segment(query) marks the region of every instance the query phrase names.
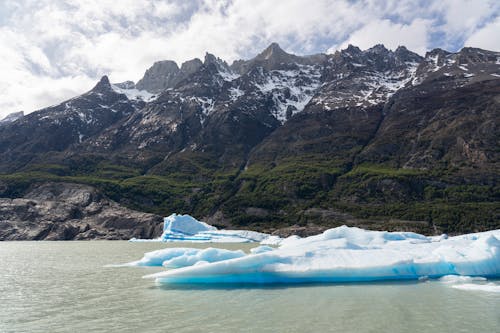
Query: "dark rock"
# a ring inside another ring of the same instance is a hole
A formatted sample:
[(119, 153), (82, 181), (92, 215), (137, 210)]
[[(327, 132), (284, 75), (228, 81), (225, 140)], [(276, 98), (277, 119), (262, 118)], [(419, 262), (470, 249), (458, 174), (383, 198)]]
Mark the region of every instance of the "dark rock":
[[(142, 213), (125, 208), (101, 195), (97, 190), (89, 186), (66, 183), (48, 183), (37, 187), (23, 198), (15, 199), (0, 199), (0, 240), (53, 240), (92, 239), (103, 238), (110, 239), (153, 238), (161, 235), (162, 227), (162, 217), (151, 214)], [(99, 206), (100, 210), (96, 214), (94, 206)]]

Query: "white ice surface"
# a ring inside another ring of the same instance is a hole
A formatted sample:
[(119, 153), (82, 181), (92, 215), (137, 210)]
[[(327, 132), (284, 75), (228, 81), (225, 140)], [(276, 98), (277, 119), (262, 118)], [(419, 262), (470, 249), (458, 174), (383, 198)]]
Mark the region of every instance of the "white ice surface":
[(453, 285), (452, 287), (456, 289), (472, 291), (478, 291), (494, 293), (500, 293), (500, 285), (494, 283), (480, 284), (473, 284), (467, 283), (469, 284), (461, 284)]
[(305, 238), (290, 237), (281, 241), (280, 247), (274, 250), (268, 248), (255, 250), (251, 253), (238, 258), (174, 269), (146, 276), (162, 283), (304, 283), (313, 282), (345, 282), (387, 280), (416, 279), (425, 277), (434, 278), (450, 275), (493, 277), (500, 277), (500, 230), (452, 237), (430, 237), (408, 232), (387, 232), (371, 231), (343, 226), (326, 231), (322, 234)]
[(176, 268), (190, 266), (202, 263), (208, 263), (242, 257), (246, 254), (240, 250), (233, 251), (229, 250), (212, 248), (201, 249), (187, 248), (168, 248), (149, 252), (144, 254), (143, 258), (140, 260), (117, 266), (162, 266), (170, 268)]
[(486, 279), (482, 277), (461, 276), (453, 275), (447, 275), (439, 279), (440, 281), (453, 288), (462, 290), (475, 291), (495, 293), (500, 293), (500, 284), (494, 282), (490, 282), (486, 283)]

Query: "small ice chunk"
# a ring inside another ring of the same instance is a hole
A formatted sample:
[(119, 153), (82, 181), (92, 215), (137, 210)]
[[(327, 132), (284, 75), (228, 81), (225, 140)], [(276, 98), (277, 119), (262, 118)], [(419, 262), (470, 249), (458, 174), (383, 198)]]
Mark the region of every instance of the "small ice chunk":
[(477, 281), (486, 281), (487, 279), (483, 277), (460, 276), (458, 275), (447, 275), (440, 278), (439, 281), (450, 284), (455, 283), (463, 283)]
[(466, 284), (461, 284), (453, 285), (452, 288), (463, 290), (474, 291), (478, 291), (494, 293), (500, 293), (500, 285), (494, 283), (480, 284), (474, 284), (468, 283)]

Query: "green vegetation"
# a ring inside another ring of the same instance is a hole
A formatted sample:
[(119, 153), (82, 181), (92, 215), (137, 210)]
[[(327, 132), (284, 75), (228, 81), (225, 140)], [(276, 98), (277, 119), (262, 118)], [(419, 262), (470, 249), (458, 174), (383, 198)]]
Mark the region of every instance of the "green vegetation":
[[(18, 173), (0, 175), (0, 197), (19, 197), (28, 191), (32, 185), (49, 181), (74, 182), (95, 186), (112, 199), (134, 209), (165, 215), (172, 212), (189, 213), (199, 217), (208, 216), (220, 210), (235, 226), (268, 231), (294, 224), (301, 225), (314, 224), (327, 227), (331, 227), (345, 223), (364, 227), (411, 230), (427, 233), (457, 233), (500, 228), (500, 193), (498, 185), (473, 185), (450, 181), (449, 174), (434, 170), (429, 171), (406, 169), (396, 169), (381, 165), (362, 164), (348, 170), (334, 162), (313, 155), (282, 159), (278, 163), (252, 164), (242, 170), (235, 168), (217, 171), (203, 159), (194, 159), (187, 163), (179, 161), (183, 168), (166, 168), (157, 174), (144, 174), (139, 167), (108, 163), (98, 159), (90, 159), (76, 171), (71, 166), (52, 164), (35, 164)], [(311, 209), (317, 209), (338, 214), (332, 217), (307, 213)]]

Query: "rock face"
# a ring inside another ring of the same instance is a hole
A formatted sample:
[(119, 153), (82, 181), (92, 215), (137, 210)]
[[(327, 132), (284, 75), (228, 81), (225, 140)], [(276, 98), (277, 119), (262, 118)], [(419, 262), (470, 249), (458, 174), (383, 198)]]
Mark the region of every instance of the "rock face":
[[(179, 65), (168, 60), (155, 63), (138, 83), (127, 82), (111, 85), (106, 76), (87, 93), (55, 106), (34, 112), (0, 127), (0, 180), (6, 184), (0, 196), (16, 200), (26, 200), (27, 188), (49, 181), (89, 183), (120, 204), (157, 214), (187, 213), (220, 226), (272, 231), (293, 226), (296, 231), (307, 225), (317, 229), (338, 225), (341, 214), (351, 214), (349, 221), (363, 220), (363, 226), (375, 225), (379, 228), (412, 230), (420, 232), (467, 232), (499, 227), (498, 183), (498, 133), (500, 102), (500, 53), (474, 48), (465, 48), (455, 54), (436, 48), (423, 57), (401, 46), (392, 52), (380, 44), (364, 51), (352, 45), (333, 54), (299, 56), (288, 53), (274, 43), (252, 59), (235, 61), (232, 65), (207, 52), (203, 60), (195, 59)], [(307, 213), (318, 210), (339, 212), (323, 216)]]
[(202, 62), (198, 59), (193, 59), (182, 64), (180, 69), (175, 62), (169, 60), (156, 62), (153, 66), (146, 71), (144, 77), (136, 84), (136, 88), (140, 90), (145, 90), (154, 93), (159, 93), (169, 88), (173, 88), (181, 81), (197, 71), (202, 66)]
[(129, 239), (133, 237), (142, 238), (152, 238), (160, 236), (162, 231), (162, 218), (156, 215), (138, 212), (125, 208), (101, 195), (97, 190), (89, 186), (66, 183), (47, 183), (34, 188), (21, 198), (11, 199), (4, 198), (0, 199), (0, 240), (74, 240), (97, 239)]

